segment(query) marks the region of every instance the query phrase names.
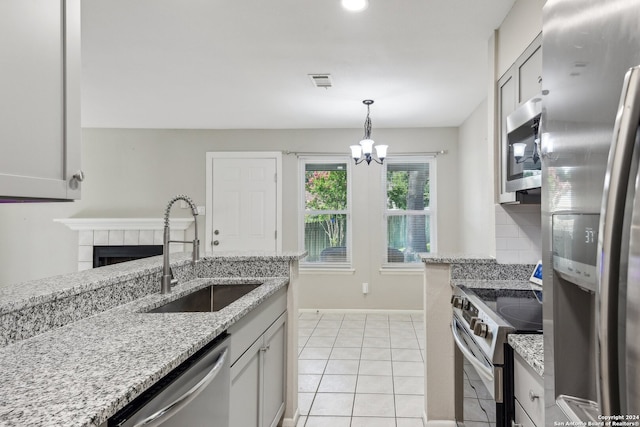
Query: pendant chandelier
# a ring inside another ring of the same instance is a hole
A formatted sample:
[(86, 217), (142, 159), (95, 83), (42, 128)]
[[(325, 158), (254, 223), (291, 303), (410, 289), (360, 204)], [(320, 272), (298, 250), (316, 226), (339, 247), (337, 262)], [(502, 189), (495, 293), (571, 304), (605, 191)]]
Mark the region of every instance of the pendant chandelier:
[(374, 142), (371, 138), (371, 130), (370, 107), (374, 102), (373, 100), (364, 100), (362, 101), (367, 107), (367, 114), (364, 125), (364, 136), (358, 145), (351, 145), (350, 149), (356, 165), (366, 161), (367, 164), (370, 164), (372, 160), (379, 164), (382, 164), (387, 153), (388, 145), (375, 145), (377, 158), (372, 157), (372, 150)]

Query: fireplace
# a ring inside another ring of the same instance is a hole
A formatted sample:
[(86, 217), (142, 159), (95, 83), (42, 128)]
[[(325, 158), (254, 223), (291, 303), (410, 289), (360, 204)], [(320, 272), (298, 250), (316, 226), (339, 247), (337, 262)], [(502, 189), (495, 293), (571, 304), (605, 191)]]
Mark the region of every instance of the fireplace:
[[(162, 249), (164, 222), (163, 218), (67, 218), (53, 220), (65, 225), (71, 229), (78, 232), (78, 271), (85, 270), (104, 265), (95, 260), (95, 248), (100, 248), (98, 257), (110, 258), (102, 262), (111, 264), (140, 258), (162, 254)], [(171, 240), (186, 240), (189, 232), (193, 233), (193, 218), (178, 218), (171, 219)], [(177, 252), (184, 251), (184, 244), (173, 244), (169, 247), (171, 252)], [(156, 249), (143, 249), (148, 247), (155, 247)]]
[(137, 245), (135, 246), (93, 246), (93, 268), (129, 261), (163, 254), (163, 245)]

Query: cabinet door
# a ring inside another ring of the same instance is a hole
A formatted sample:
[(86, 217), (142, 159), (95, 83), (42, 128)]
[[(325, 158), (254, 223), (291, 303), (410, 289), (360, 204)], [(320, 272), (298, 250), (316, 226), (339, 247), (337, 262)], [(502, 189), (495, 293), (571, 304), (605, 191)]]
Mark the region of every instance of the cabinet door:
[(262, 381), (261, 376), (261, 349), (263, 346), (263, 339), (261, 336), (231, 367), (230, 408), (230, 427), (260, 427), (260, 416)]
[[(524, 411), (531, 419), (535, 425), (540, 426), (544, 425), (544, 388), (542, 378), (537, 374), (533, 370), (522, 358), (520, 355), (516, 354), (514, 358), (514, 395), (517, 403), (519, 403)], [(517, 421), (523, 423), (524, 418)]]
[(515, 425), (523, 427), (537, 427), (524, 410), (517, 399), (515, 401)]
[(263, 376), (264, 396), (263, 427), (273, 427), (277, 426), (280, 419), (283, 414), (285, 405), (286, 357), (286, 312), (264, 333), (263, 362)]
[(522, 62), (518, 64), (517, 70), (519, 83), (518, 98), (518, 104), (523, 103), (541, 93), (542, 71), (542, 48), (537, 38), (525, 52), (522, 58)]
[(0, 198), (59, 199), (76, 199), (80, 197), (79, 181), (73, 178), (80, 168), (80, 0), (5, 0), (0, 3), (0, 62), (2, 70), (0, 85)]

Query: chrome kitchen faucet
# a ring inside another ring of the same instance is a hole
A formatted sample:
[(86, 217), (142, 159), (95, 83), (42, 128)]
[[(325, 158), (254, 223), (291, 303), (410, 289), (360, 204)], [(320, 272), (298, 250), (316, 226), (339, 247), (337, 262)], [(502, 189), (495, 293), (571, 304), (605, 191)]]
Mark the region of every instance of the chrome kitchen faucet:
[[(192, 264), (194, 267), (199, 260), (199, 244), (197, 222), (197, 208), (193, 202), (188, 196), (182, 195), (178, 195), (170, 200), (165, 210), (164, 221), (163, 250), (163, 274), (161, 280), (161, 294), (171, 293), (171, 286), (177, 283), (177, 279), (173, 279), (172, 273), (169, 260), (169, 243), (190, 243), (193, 245), (192, 258)], [(193, 241), (175, 240), (170, 240), (170, 229), (169, 220), (170, 210), (173, 204), (178, 200), (182, 200), (188, 203), (194, 218), (194, 237)]]

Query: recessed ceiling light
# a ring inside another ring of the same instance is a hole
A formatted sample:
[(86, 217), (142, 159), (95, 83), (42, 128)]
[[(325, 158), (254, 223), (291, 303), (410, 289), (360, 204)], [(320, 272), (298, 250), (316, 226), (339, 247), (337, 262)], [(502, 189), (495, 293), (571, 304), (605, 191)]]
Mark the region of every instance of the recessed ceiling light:
[(349, 11), (356, 12), (362, 11), (366, 9), (368, 6), (368, 0), (341, 0), (342, 7)]

